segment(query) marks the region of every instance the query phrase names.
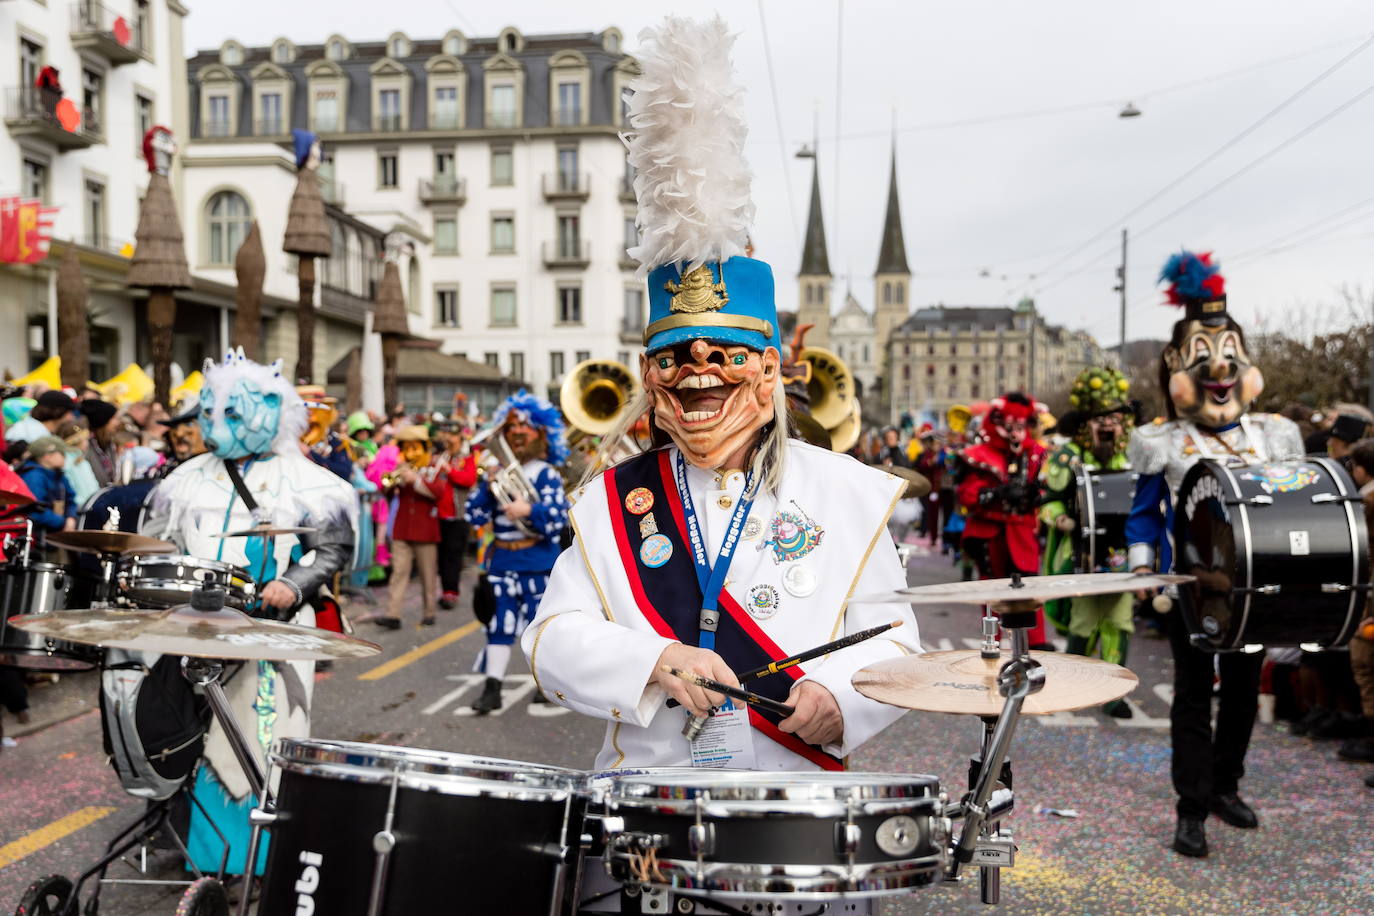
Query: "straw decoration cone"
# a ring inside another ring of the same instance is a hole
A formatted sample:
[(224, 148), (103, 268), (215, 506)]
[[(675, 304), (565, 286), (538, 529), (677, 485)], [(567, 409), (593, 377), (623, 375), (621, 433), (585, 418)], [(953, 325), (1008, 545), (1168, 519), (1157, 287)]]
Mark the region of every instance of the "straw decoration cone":
[(350, 415), (360, 410), (362, 405), (362, 393), (363, 387), (361, 349), (356, 347), (349, 353), (346, 375), (345, 400), (345, 414)]
[(315, 314), (314, 310), (315, 258), (332, 256), (331, 237), (316, 173), (311, 167), (298, 170), (298, 180), (289, 206), (288, 219), (282, 250), (298, 256), (298, 287), (297, 320), (298, 354), (295, 374), (297, 383), (313, 382)]
[(299, 171), (297, 183), (289, 206), (288, 219), (283, 242), (283, 251), (303, 257), (332, 257), (331, 237), (323, 200), (319, 189), (318, 176), (313, 169), (306, 168)]
[(75, 244), (69, 244), (59, 265), (57, 273), (57, 314), (59, 354), (61, 358), (61, 378), (63, 385), (79, 388), (89, 381), (89, 364), (90, 346), (88, 321), (88, 290), (81, 269)]
[(237, 284), (235, 297), (237, 309), (233, 333), (233, 345), (241, 348), (249, 359), (261, 362), (261, 311), (265, 273), (265, 257), (259, 225), (255, 220), (249, 233), (240, 246), (235, 259), (235, 269)]
[(395, 404), (398, 400), (398, 363), (401, 338), (409, 333), (405, 303), (401, 287), (398, 263), (387, 260), (375, 303), (373, 329), (382, 335), (383, 351), (383, 381), (385, 404)]
[(184, 249), (183, 237), (176, 206), (167, 176), (155, 172), (150, 174), (148, 188), (140, 209), (140, 216), (135, 238), (136, 244), (126, 282), (129, 287), (149, 289), (189, 289), (192, 284)]

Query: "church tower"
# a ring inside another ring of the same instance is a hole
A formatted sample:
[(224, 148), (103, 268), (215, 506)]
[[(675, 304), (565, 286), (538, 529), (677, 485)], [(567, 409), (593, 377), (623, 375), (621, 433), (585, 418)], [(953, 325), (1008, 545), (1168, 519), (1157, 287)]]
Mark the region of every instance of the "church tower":
[(910, 284), (911, 274), (908, 265), (901, 220), (897, 180), (895, 142), (893, 144), (889, 189), (878, 262), (875, 273), (874, 302), (875, 343), (879, 353), (885, 353), (891, 331), (905, 320), (909, 313)]
[(830, 347), (830, 294), (832, 276), (829, 264), (820, 198), (818, 164), (816, 156), (812, 152), (813, 174), (808, 220), (800, 266), (797, 317), (798, 324), (815, 324), (814, 329), (807, 335), (806, 342), (810, 346)]

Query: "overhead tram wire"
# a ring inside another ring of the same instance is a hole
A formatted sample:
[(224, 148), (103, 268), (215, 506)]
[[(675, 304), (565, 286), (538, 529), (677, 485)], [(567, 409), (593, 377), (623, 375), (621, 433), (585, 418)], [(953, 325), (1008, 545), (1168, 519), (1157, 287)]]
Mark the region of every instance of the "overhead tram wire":
[(764, 0), (757, 0), (757, 8), (759, 17), (770, 91), (776, 127), (778, 148), (781, 164), (779, 174), (783, 180), (789, 208), (789, 225), (793, 238), (793, 250), (799, 250), (801, 246), (794, 192), (791, 183), (787, 178), (789, 158), (787, 152), (786, 139), (778, 96), (767, 23), (764, 10)]
[[(1297, 229), (1286, 232), (1262, 244), (1253, 246), (1230, 255), (1227, 263), (1234, 263), (1246, 260), (1256, 254), (1283, 246), (1291, 239), (1305, 234), (1331, 221), (1374, 204), (1374, 195), (1341, 208), (1336, 211), (1311, 222)], [(1358, 218), (1364, 218), (1369, 214), (1363, 214)]]
[[(1374, 83), (1361, 91), (1297, 132), (1279, 143), (1210, 187), (1143, 228), (1132, 231), (1132, 238), (1137, 240), (1228, 185), (1338, 116), (1374, 92)], [(1078, 267), (1037, 288), (1041, 293), (1081, 273), (1116, 251), (1116, 245), (1102, 254), (1082, 264)]]
[(1374, 44), (1374, 34), (1370, 34), (1360, 45), (1353, 49), (1256, 120), (1130, 210), (1040, 271), (1041, 277), (1049, 274), (1081, 252), (1102, 236), (1116, 232), (1133, 217), (1187, 180), (1258, 129), (1361, 53)]
[[(1115, 110), (1120, 109), (1121, 97), (1076, 103), (1029, 110), (913, 124), (895, 128), (896, 133), (919, 133), (1013, 121), (1027, 120), (1105, 108)], [(1240, 75), (1306, 57), (1351, 43), (1348, 39), (1338, 42), (1330, 42), (1298, 52), (1257, 62), (1249, 65), (1134, 95), (1135, 99), (1145, 99), (1178, 92), (1222, 81)], [(894, 128), (885, 128), (854, 132), (838, 137), (819, 137), (823, 141), (869, 139), (890, 137)]]

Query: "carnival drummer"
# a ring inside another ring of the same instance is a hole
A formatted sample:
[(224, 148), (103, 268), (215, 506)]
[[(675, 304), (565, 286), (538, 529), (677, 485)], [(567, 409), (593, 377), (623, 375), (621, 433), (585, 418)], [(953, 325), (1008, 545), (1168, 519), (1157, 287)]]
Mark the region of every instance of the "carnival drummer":
[[(752, 769), (843, 769), (842, 758), (901, 716), (901, 710), (863, 698), (849, 683), (854, 672), (879, 660), (919, 650), (914, 619), (908, 605), (848, 603), (852, 595), (891, 591), (907, 585), (885, 522), (906, 485), (881, 470), (789, 438), (780, 372), (780, 341), (770, 265), (742, 255), (751, 214), (741, 114), (728, 104), (674, 118), (651, 113), (690, 111), (698, 99), (675, 78), (682, 49), (710, 38), (708, 27), (673, 18), (649, 38), (631, 104), (630, 163), (635, 167), (643, 245), (632, 251), (647, 272), (650, 313), (639, 364), (645, 393), (632, 402), (604, 441), (614, 443), (647, 410), (656, 446), (583, 483), (570, 514), (577, 538), (555, 566), (537, 618), (521, 640), (537, 685), (556, 702), (609, 723), (597, 767), (690, 765)], [(898, 618), (908, 626), (805, 665), (750, 681), (750, 690), (796, 707), (785, 719), (754, 707), (721, 709), (694, 742), (683, 735), (684, 723), (724, 700), (663, 670), (675, 667), (736, 686), (735, 673)], [(712, 135), (713, 146), (695, 141), (700, 131)], [(668, 709), (669, 696), (687, 709)]]
[[(268, 367), (248, 360), (240, 348), (218, 365), (206, 360), (198, 421), (209, 451), (182, 462), (153, 490), (141, 533), (173, 541), (185, 555), (243, 566), (258, 584), (259, 603), (252, 613), (308, 626), (315, 620), (309, 601), (351, 558), (357, 515), (356, 499), (349, 485), (302, 454), (298, 439), (307, 426), (306, 406), (281, 373), (280, 360)], [(244, 867), (249, 835), (248, 813), (254, 803), (248, 781), (217, 722), (208, 731), (204, 764), (197, 772), (188, 849), (196, 868), (213, 873), (219, 866), (225, 843), (231, 848), (227, 868), (237, 875)], [(308, 736), (310, 703), (314, 682), (313, 663), (248, 662), (226, 686), (229, 703), (260, 760), (277, 738)], [(309, 533), (220, 537), (216, 535), (251, 528), (258, 524), (308, 527)], [(260, 873), (265, 854), (255, 866)]]
[[(1169, 419), (1137, 428), (1128, 447), (1129, 464), (1139, 476), (1126, 529), (1129, 566), (1136, 572), (1170, 571), (1173, 567), (1171, 532), (1176, 498), (1186, 472), (1203, 457), (1247, 465), (1302, 457), (1303, 446), (1297, 425), (1280, 415), (1247, 413), (1264, 386), (1261, 373), (1248, 356), (1242, 329), (1228, 313), (1224, 279), (1208, 253), (1183, 252), (1170, 258), (1159, 279), (1170, 281), (1169, 302), (1185, 309), (1160, 357), (1160, 388), (1165, 394)], [(1171, 709), (1172, 779), (1178, 798), (1174, 850), (1185, 856), (1201, 857), (1209, 854), (1204, 822), (1210, 812), (1238, 828), (1257, 828), (1257, 815), (1239, 795), (1239, 783), (1256, 714), (1263, 653), (1235, 652), (1212, 654), (1193, 646), (1180, 611), (1166, 615), (1175, 671)], [(1213, 694), (1220, 696), (1213, 725)]]

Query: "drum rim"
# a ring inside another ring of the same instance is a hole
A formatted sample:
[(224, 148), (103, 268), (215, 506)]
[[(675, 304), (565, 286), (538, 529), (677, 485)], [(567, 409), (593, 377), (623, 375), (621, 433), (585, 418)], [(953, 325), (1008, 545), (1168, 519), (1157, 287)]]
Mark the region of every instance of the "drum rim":
[[(947, 858), (932, 832), (931, 840), (937, 847), (924, 855), (874, 862), (826, 865), (760, 864), (707, 861), (699, 863), (696, 859), (658, 858), (656, 863), (667, 880), (646, 882), (648, 886), (665, 888), (679, 894), (707, 893), (725, 899), (767, 896), (796, 901), (817, 901), (888, 896), (905, 892), (932, 882), (916, 880), (944, 870)], [(629, 856), (618, 852), (610, 858), (619, 867)]]
[(396, 784), (401, 787), (452, 795), (500, 797), (524, 800), (561, 800), (582, 785), (583, 771), (532, 762), (470, 755), (429, 749), (329, 739), (282, 738), (270, 756), (272, 764), (284, 772), (366, 784)]
[[(642, 770), (610, 778), (609, 795), (616, 799), (651, 799), (659, 803), (685, 802), (705, 794), (711, 801), (778, 802), (922, 799), (938, 795), (940, 784), (938, 777), (927, 774), (903, 774), (887, 772), (765, 771), (671, 768), (673, 772), (661, 773)], [(666, 797), (649, 794), (664, 789), (680, 790), (682, 794)]]
[(197, 557), (190, 554), (132, 554), (125, 558), (120, 565), (124, 568), (136, 568), (144, 566), (166, 565), (171, 564), (192, 566), (203, 569), (207, 568), (228, 572), (239, 573), (246, 581), (251, 579), (248, 569), (241, 566), (223, 561)]

